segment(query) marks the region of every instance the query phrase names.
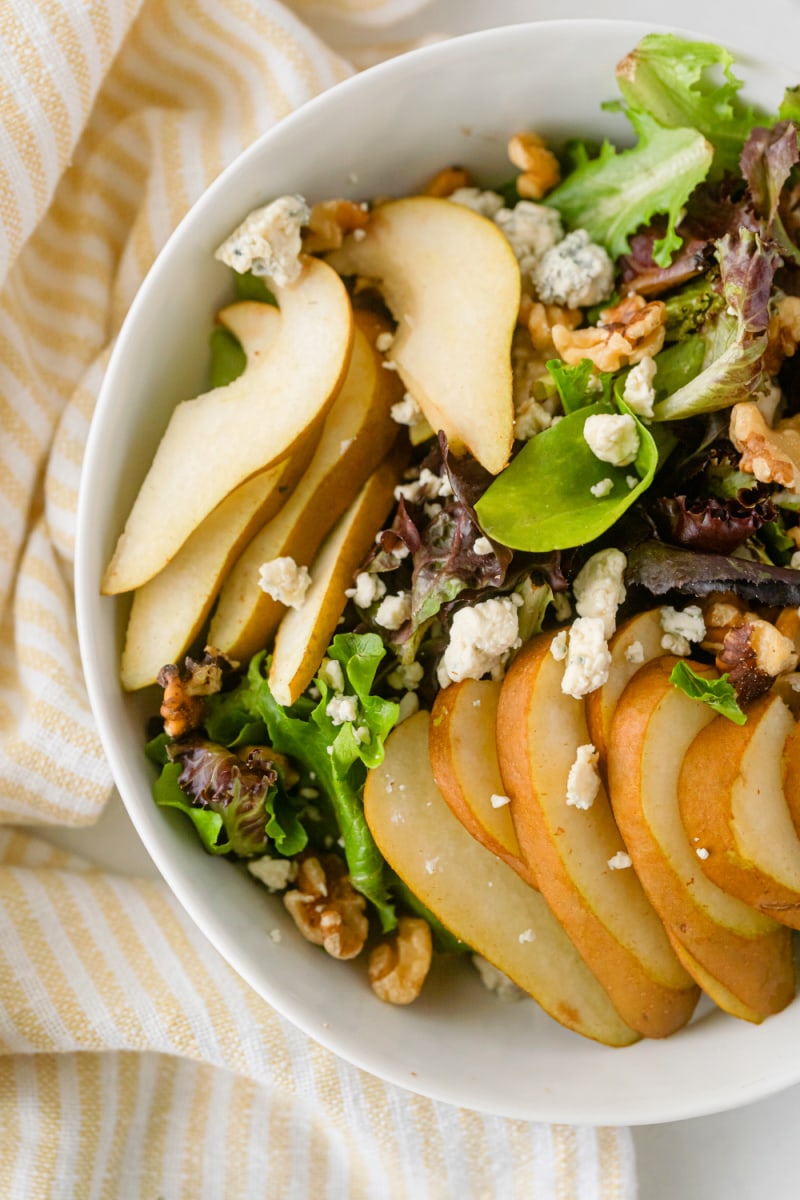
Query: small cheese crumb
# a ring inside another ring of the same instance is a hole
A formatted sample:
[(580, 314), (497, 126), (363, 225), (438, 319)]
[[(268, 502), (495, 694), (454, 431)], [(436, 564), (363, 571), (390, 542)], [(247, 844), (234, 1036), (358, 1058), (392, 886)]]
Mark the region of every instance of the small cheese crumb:
[(590, 415), (584, 423), (583, 432), (584, 439), (592, 452), (600, 461), (619, 467), (627, 466), (635, 461), (639, 448), (639, 435), (634, 418), (629, 414), (616, 414), (605, 413)]
[(270, 937), (273, 943), (277, 944), (282, 941), (282, 933), (278, 928), (274, 928), (270, 933)]
[(357, 697), (348, 695), (335, 695), (329, 701), (326, 708), (326, 713), (332, 723), (336, 726), (355, 721), (358, 713), (358, 702)]
[(407, 691), (401, 699), (399, 705), (399, 711), (397, 721), (398, 725), (414, 714), (419, 710), (419, 699), (415, 691)]
[(353, 728), (353, 736), (357, 745), (366, 744), (370, 742), (371, 736), (369, 729), (366, 725), (362, 725)]
[(613, 489), (613, 480), (607, 477), (590, 487), (590, 491), (596, 498), (602, 498), (608, 495)]
[(500, 1001), (517, 1001), (524, 997), (524, 991), (520, 988), (502, 972), (491, 963), (480, 955), (474, 954), (471, 959), (472, 963), (477, 971), (484, 987), (489, 991), (495, 994)]
[(519, 934), (518, 940), (520, 944), (536, 941), (536, 936), (534, 932), (530, 927)]
[(617, 610), (627, 597), (623, 580), (627, 562), (626, 556), (618, 549), (609, 548), (598, 552), (590, 557), (576, 577), (573, 584), (576, 608), (580, 617), (597, 617), (603, 620), (605, 639), (610, 638), (615, 631)]
[(492, 554), (494, 551), (493, 545), (489, 539), (485, 537), (480, 537), (474, 542), (473, 549), (475, 554), (482, 556)]
[(367, 231), (363, 228), (357, 228), (352, 231), (352, 237), (354, 241), (359, 242), (364, 240), (367, 235)]
[(399, 665), (388, 675), (387, 680), (390, 686), (398, 690), (413, 691), (418, 687), (424, 676), (424, 668), (421, 663), (415, 661), (405, 665)]
[(394, 334), (389, 331), (384, 331), (377, 336), (375, 345), (377, 350), (381, 353), (386, 353), (392, 346), (394, 339)]
[(297, 610), (301, 609), (305, 603), (306, 595), (312, 581), (307, 566), (299, 566), (291, 556), (283, 556), (262, 564), (259, 569), (259, 586), (262, 591), (269, 595), (277, 602)]
[(335, 692), (343, 692), (344, 688), (344, 676), (342, 666), (337, 660), (324, 658), (317, 673), (319, 679)]
[(657, 364), (653, 356), (645, 355), (629, 372), (624, 385), (623, 398), (626, 403), (635, 414), (646, 419), (652, 419), (655, 394), (653, 382), (657, 369)]
[(248, 863), (248, 871), (272, 892), (284, 890), (297, 876), (297, 866), (291, 859), (273, 858), (266, 856)]
[(320, 794), (318, 789), (310, 787), (304, 787), (300, 789), (299, 793), (302, 798), (312, 800), (318, 798)]
[(569, 620), (572, 615), (572, 607), (566, 592), (554, 592), (552, 603), (556, 620), (560, 623)]
[(681, 611), (667, 605), (660, 609), (660, 621), (663, 632), (661, 647), (668, 652), (681, 657), (690, 655), (692, 642), (702, 642), (706, 635), (706, 628), (701, 609), (696, 605), (691, 605)]
[(619, 851), (608, 860), (608, 867), (612, 870), (623, 870), (631, 867), (632, 861), (629, 855), (623, 851)]
[(495, 679), (501, 678), (510, 652), (520, 645), (518, 610), (508, 597), (488, 599), (473, 606), (460, 609), (453, 618), (450, 631), (450, 639), (441, 664), (440, 686), (448, 686), (441, 679), (457, 682), (467, 678), (479, 679), (488, 673)]
[[(409, 427), (417, 426), (423, 419), (423, 415), (419, 406), (410, 393), (406, 392), (402, 401), (393, 404), (390, 409), (391, 418), (397, 424)], [(387, 362), (382, 365), (387, 366)]]
[(375, 623), (386, 629), (393, 631), (400, 629), (411, 616), (412, 605), (410, 592), (401, 591), (395, 595), (388, 595), (384, 597), (374, 617)]
[(310, 211), (303, 197), (298, 195), (289, 195), (278, 198), (268, 205), (252, 211), (215, 252), (215, 258), (240, 273), (250, 271), (257, 276), (268, 276), (278, 287), (285, 287), (296, 281), (301, 271), (301, 228), (310, 220)]
[(562, 692), (579, 699), (603, 686), (607, 680), (611, 664), (611, 656), (604, 633), (604, 620), (600, 617), (578, 617), (571, 626), (565, 670), (561, 684)]
[(699, 859), (704, 860), (708, 859), (709, 855), (709, 851), (706, 849), (701, 847), (696, 849), (696, 854)]
[(599, 756), (594, 746), (590, 743), (578, 747), (575, 760), (570, 769), (567, 782), (566, 801), (568, 805), (584, 810), (591, 808), (598, 793), (600, 785), (600, 779), (597, 769)]
[(641, 642), (637, 640), (634, 641), (625, 649), (624, 656), (627, 662), (633, 665), (640, 665), (644, 662), (645, 656), (644, 648)]
[(550, 646), (550, 652), (553, 658), (557, 661), (563, 661), (567, 656), (568, 651), (567, 640), (568, 637), (567, 630), (561, 630), (552, 640)]
[(507, 805), (510, 803), (510, 797), (502, 794), (491, 794), (490, 801), (491, 805), (494, 809), (498, 809)]
[(368, 608), (386, 594), (386, 586), (382, 579), (375, 573), (363, 571), (356, 575), (354, 588), (348, 589), (345, 594), (354, 601), (357, 607), (364, 609)]
[(640, 480), (638, 476), (632, 474), (626, 475), (626, 483), (630, 490), (632, 490), (640, 484)]

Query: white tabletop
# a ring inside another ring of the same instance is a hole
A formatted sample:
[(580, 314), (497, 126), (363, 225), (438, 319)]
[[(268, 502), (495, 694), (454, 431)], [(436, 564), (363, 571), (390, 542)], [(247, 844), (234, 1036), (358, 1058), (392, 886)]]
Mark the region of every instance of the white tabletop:
[[(800, 1195), (800, 1179), (795, 1138), (800, 1121), (800, 1085), (764, 1101), (725, 1114), (634, 1130), (641, 1200), (789, 1200)], [(387, 41), (443, 33), (460, 33), (517, 21), (571, 17), (617, 17), (685, 27), (791, 65), (796, 61), (800, 80), (800, 0), (759, 0), (757, 7), (741, 0), (670, 0), (669, 6), (649, 0), (513, 0), (431, 0), (425, 11), (386, 32)], [(115, 872), (152, 876), (157, 874), (118, 798), (114, 797), (96, 827), (78, 830), (34, 830), (38, 834)], [(376, 30), (361, 31), (330, 20), (318, 22), (321, 31), (339, 48), (376, 41)]]

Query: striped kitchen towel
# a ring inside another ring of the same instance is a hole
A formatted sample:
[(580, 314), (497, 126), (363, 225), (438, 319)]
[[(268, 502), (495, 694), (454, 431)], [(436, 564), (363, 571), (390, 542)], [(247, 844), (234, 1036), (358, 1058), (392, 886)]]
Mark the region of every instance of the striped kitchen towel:
[(627, 1200), (636, 1190), (628, 1131), (578, 1129), (496, 1119), (421, 1099), (348, 1066), (282, 1020), (223, 963), (161, 884), (107, 875), (10, 826), (22, 823), (88, 824), (98, 817), (112, 784), (87, 704), (77, 649), (71, 582), (77, 493), (85, 439), (109, 352), (133, 295), (161, 245), (188, 207), (228, 162), (259, 133), (352, 70), (300, 21), (336, 11), (377, 28), (406, 15), (425, 0), (296, 0), (294, 12), (273, 0), (3, 0), (0, 4), (0, 786), (0, 959), (0, 1196), (9, 1200), (250, 1200), (255, 1197), (546, 1200)]

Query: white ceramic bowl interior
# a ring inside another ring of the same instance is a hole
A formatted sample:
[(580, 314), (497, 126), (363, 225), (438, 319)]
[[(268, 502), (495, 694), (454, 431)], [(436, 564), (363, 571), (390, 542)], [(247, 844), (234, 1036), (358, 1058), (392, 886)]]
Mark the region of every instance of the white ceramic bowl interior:
[[(614, 65), (648, 31), (643, 25), (583, 20), (495, 29), (424, 49), (360, 75), (310, 103), (251, 146), (199, 200), (164, 248), (131, 308), (112, 358), (91, 430), (81, 488), (76, 582), (80, 641), (92, 705), (117, 784), (137, 830), (171, 889), (217, 949), (257, 992), (307, 1033), (353, 1063), (398, 1084), (435, 1098), (511, 1117), (608, 1124), (666, 1121), (738, 1106), (800, 1080), (800, 1001), (758, 1028), (729, 1018), (707, 1004), (686, 1030), (663, 1042), (644, 1041), (625, 1050), (603, 1048), (563, 1029), (530, 1003), (503, 1005), (486, 992), (469, 964), (435, 968), (421, 999), (408, 1009), (388, 1007), (374, 998), (365, 978), (365, 963), (334, 963), (297, 935), (281, 904), (237, 866), (205, 855), (185, 817), (156, 808), (151, 798), (152, 769), (143, 755), (144, 717), (158, 710), (154, 693), (132, 698), (122, 693), (116, 674), (128, 602), (99, 596), (99, 579), (175, 402), (201, 391), (207, 368), (207, 340), (214, 311), (231, 294), (228, 270), (214, 261), (212, 251), (249, 210), (284, 192), (301, 192), (311, 199), (410, 193), (443, 164), (464, 163), (487, 185), (510, 175), (504, 146), (510, 132), (533, 127), (555, 141), (570, 136), (630, 138), (625, 118), (601, 111), (601, 103), (615, 96)], [(795, 78), (782, 68), (754, 63), (739, 55), (748, 95), (771, 110)], [(187, 445), (187, 479), (207, 448)], [(284, 935), (278, 945), (268, 935), (277, 927)]]

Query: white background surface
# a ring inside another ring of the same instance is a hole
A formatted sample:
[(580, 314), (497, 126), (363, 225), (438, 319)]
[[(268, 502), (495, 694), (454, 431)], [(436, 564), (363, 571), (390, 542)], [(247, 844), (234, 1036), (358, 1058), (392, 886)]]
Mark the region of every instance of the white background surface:
[[(641, 1200), (789, 1200), (800, 1195), (800, 1173), (796, 1145), (800, 1128), (800, 1086), (761, 1102), (733, 1112), (668, 1125), (643, 1127), (634, 1131)], [(758, 4), (738, 0), (671, 0), (668, 5), (647, 0), (606, 0), (605, 4), (582, 0), (431, 0), (425, 11), (386, 32), (386, 40), (435, 34), (458, 33), (516, 21), (572, 17), (619, 17), (683, 26), (796, 67), (800, 82), (800, 0), (758, 0)], [(76, 831), (57, 829), (43, 831), (49, 840), (92, 859), (110, 870), (153, 876), (156, 871), (116, 797), (95, 828)], [(376, 31), (356, 31), (338, 22), (320, 19), (317, 27), (339, 48), (376, 41)]]

